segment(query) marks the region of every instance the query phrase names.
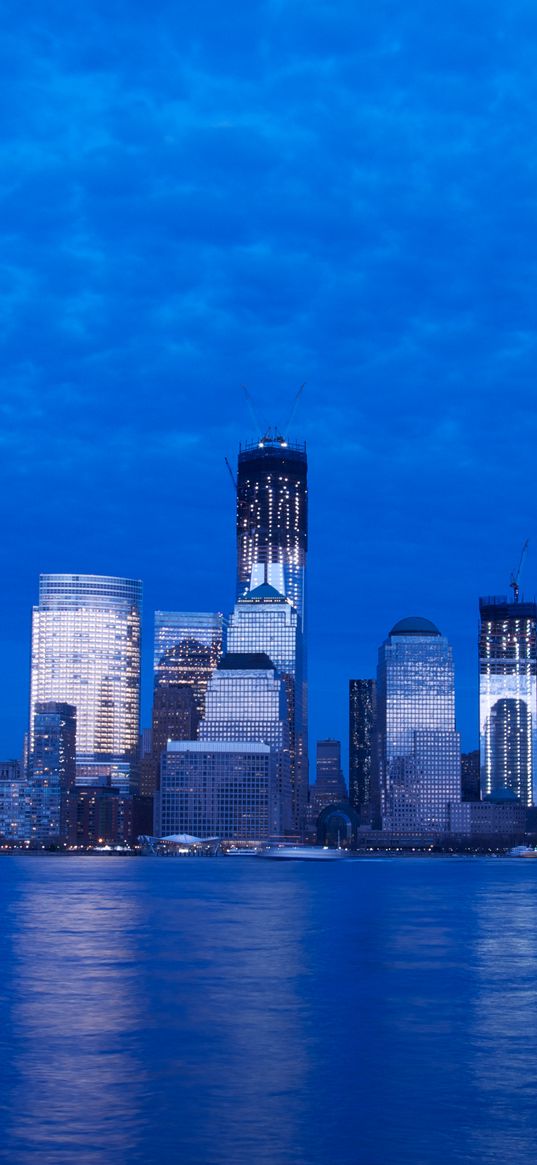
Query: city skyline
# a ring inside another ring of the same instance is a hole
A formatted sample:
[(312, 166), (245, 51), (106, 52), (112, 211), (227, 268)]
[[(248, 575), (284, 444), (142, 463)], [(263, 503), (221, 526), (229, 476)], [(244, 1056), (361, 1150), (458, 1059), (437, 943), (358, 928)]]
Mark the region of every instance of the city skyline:
[[(460, 680), (460, 669), (455, 647), (457, 723), (461, 735), (463, 751), (477, 747), (479, 742), (478, 641), (480, 596), (476, 596), (474, 605), (475, 613), (475, 644), (466, 642), (466, 655), (474, 654), (475, 674), (472, 684), (468, 687), (468, 676)], [(346, 690), (331, 690), (329, 704), (331, 711), (330, 723), (327, 716), (320, 720), (318, 707), (325, 702), (321, 696), (321, 691), (326, 695), (325, 676), (316, 676), (322, 683), (315, 688), (310, 681), (309, 688), (310, 705), (319, 727), (310, 724), (310, 743), (323, 737), (322, 726), (332, 730), (329, 734), (341, 739), (343, 746), (344, 770), (348, 780), (347, 746), (348, 736), (348, 709), (346, 705)], [(166, 611), (148, 610), (145, 602), (142, 612), (142, 703), (141, 728), (151, 725), (151, 710), (154, 651), (152, 632), (155, 617), (166, 617)], [(369, 626), (355, 629), (359, 641), (368, 631), (377, 641), (374, 653), (368, 664), (363, 663), (362, 670), (373, 675), (378, 644), (383, 634), (382, 628), (378, 632)], [(233, 560), (231, 578), (220, 578), (216, 593), (220, 600), (215, 609), (225, 607), (220, 598), (227, 591), (233, 593)], [(13, 718), (22, 724), (22, 736), (26, 729), (25, 710), (17, 708), (12, 689), (10, 694), (14, 711)], [(4, 747), (4, 756), (20, 756), (21, 747), (11, 733), (12, 747)], [(318, 645), (310, 631), (308, 638), (308, 648), (314, 659), (318, 656)], [(333, 660), (332, 667), (333, 673), (340, 672), (340, 680), (347, 686), (353, 675), (341, 677), (341, 665), (338, 670)], [(195, 610), (191, 607), (190, 612), (185, 608), (185, 617), (196, 619)], [(230, 491), (228, 505), (233, 515), (233, 498)], [(233, 608), (232, 599), (224, 619), (229, 618)], [(521, 600), (525, 599), (524, 581), (522, 579)], [(91, 572), (87, 577), (107, 577)], [(315, 517), (315, 496), (311, 508)], [(178, 610), (171, 612), (174, 617), (180, 617)], [(362, 647), (360, 658), (364, 661), (365, 653)], [(63, 577), (85, 577), (67, 574)], [(409, 617), (409, 611), (402, 617)]]

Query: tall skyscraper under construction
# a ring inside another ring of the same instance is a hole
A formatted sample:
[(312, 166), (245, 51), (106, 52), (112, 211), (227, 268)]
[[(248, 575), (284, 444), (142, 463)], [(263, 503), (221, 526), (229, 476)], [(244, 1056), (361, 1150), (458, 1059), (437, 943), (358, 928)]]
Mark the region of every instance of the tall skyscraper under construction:
[(537, 606), (535, 602), (509, 601), (506, 596), (493, 596), (480, 599), (479, 671), (481, 795), (488, 795), (505, 787), (511, 789), (524, 805), (530, 806), (537, 798), (537, 771), (536, 758), (537, 736)]
[[(274, 609), (274, 616), (265, 610), (268, 634), (274, 635), (273, 645), (257, 637), (253, 622), (259, 627), (262, 621), (244, 609), (238, 621), (239, 604), (235, 609), (236, 626), (233, 650), (265, 650), (281, 673), (292, 678), (287, 682), (291, 722), (291, 762), (295, 827), (300, 834), (304, 831), (308, 785), (307, 730), (307, 680), (306, 649), (304, 636), (306, 568), (308, 537), (307, 457), (305, 444), (287, 441), (285, 437), (269, 432), (257, 442), (240, 447), (238, 458), (237, 497), (237, 598), (242, 600), (282, 604), (286, 599), (296, 613), (297, 628), (291, 629), (289, 617), (285, 618)], [(285, 664), (276, 641), (281, 635), (268, 630), (279, 622), (285, 638), (294, 637), (294, 658), (291, 668)], [(243, 635), (249, 623), (252, 629), (253, 639)], [(296, 639), (296, 630), (300, 632), (300, 643)]]
[(305, 444), (287, 442), (282, 436), (267, 434), (256, 443), (241, 446), (238, 457), (237, 502), (237, 597), (241, 597), (256, 586), (267, 582), (291, 601), (304, 626), (304, 596), (308, 530), (307, 477), (307, 457)]

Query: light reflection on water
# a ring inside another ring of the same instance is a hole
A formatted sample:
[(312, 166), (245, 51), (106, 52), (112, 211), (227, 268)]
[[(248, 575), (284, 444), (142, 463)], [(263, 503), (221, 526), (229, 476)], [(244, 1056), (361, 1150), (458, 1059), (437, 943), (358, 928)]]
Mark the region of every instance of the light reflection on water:
[(311, 1165), (428, 1165), (438, 1161), (497, 1164), (528, 1159), (537, 1130), (532, 1091), (537, 1069), (533, 1035), (536, 1025), (537, 865), (495, 860), (368, 860), (332, 865), (277, 865), (258, 861), (7, 857), (0, 864), (0, 916), (5, 954), (2, 984), (2, 1099), (5, 1159), (17, 1165), (128, 1163)]

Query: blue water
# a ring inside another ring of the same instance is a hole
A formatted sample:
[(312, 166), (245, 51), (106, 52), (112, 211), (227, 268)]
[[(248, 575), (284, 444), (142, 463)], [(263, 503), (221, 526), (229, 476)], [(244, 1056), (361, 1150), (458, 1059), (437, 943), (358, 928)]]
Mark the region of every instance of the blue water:
[(332, 1165), (427, 1165), (438, 1162), (515, 1165), (533, 1159), (537, 1129), (537, 863), (499, 859), (370, 859), (330, 864), (281, 864), (245, 859), (195, 860), (20, 856), (0, 858), (1, 1004), (1, 1158), (13, 1165), (102, 1165), (176, 1165)]

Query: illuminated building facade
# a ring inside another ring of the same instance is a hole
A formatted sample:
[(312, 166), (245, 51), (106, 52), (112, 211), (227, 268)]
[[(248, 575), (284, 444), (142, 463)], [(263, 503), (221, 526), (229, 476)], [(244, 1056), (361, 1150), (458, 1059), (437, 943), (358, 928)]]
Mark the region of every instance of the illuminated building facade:
[(14, 843), (30, 839), (30, 800), (28, 787), (21, 764), (18, 760), (0, 761), (0, 843)]
[(461, 801), (460, 739), (455, 727), (454, 672), (451, 646), (432, 622), (414, 616), (397, 623), (380, 649), (377, 678), (377, 722), (382, 818), (383, 828), (395, 833), (444, 832), (449, 828), (448, 804)]
[(107, 784), (127, 791), (136, 783), (136, 761), (139, 733), (140, 673), (140, 620), (142, 584), (137, 580), (91, 575), (41, 575), (38, 606), (33, 608), (30, 713), (30, 753), (34, 748), (34, 720), (37, 703), (52, 701), (73, 705), (76, 709), (77, 729), (76, 752), (76, 782), (83, 785)]
[(74, 706), (56, 701), (41, 702), (37, 701), (35, 707), (33, 730), (33, 750), (30, 758), (29, 777), (31, 800), (31, 837), (43, 842), (66, 839), (66, 819), (68, 795), (76, 783), (76, 710)]
[(537, 737), (537, 604), (533, 602), (509, 602), (505, 596), (480, 598), (479, 677), (481, 790), (484, 797), (505, 787), (510, 789), (524, 806), (530, 806), (537, 797), (533, 787)]
[(270, 745), (251, 741), (200, 741), (170, 742), (161, 760), (160, 788), (155, 797), (155, 835), (164, 837), (180, 833), (202, 838), (217, 838), (233, 840), (266, 840), (282, 832), (281, 804), (278, 792), (277, 757)]
[(227, 653), (221, 660), (207, 687), (205, 716), (199, 726), (199, 741), (227, 742), (246, 741), (262, 743), (270, 747), (276, 759), (279, 818), (283, 832), (290, 832), (293, 827), (291, 800), (289, 744), (289, 729), (285, 685), (268, 656), (262, 653)]
[(349, 681), (349, 801), (360, 816), (361, 824), (367, 824), (379, 813), (378, 794), (375, 784), (374, 747), (375, 738), (374, 733), (376, 698), (376, 685), (374, 679), (354, 679)]
[(237, 597), (242, 597), (250, 590), (266, 581), (288, 599), (297, 612), (302, 628), (304, 624), (304, 591), (308, 528), (307, 485), (307, 458), (305, 444), (287, 443), (281, 436), (267, 436), (257, 443), (241, 446), (238, 458), (237, 503)]
[(316, 742), (316, 781), (311, 792), (312, 802), (316, 816), (329, 805), (333, 805), (347, 800), (347, 790), (341, 766), (341, 743), (337, 740), (327, 739)]
[(307, 733), (307, 685), (304, 673), (304, 656), (303, 635), (298, 614), (289, 601), (271, 585), (263, 583), (238, 600), (229, 621), (227, 644), (229, 653), (266, 653), (285, 685), (289, 731), (289, 753), (293, 830), (302, 834), (307, 804), (308, 782)]
[(188, 685), (192, 690), (199, 716), (203, 716), (205, 692), (210, 675), (215, 668), (222, 653), (224, 624), (224, 617), (221, 613), (157, 611), (155, 615), (154, 659), (154, 679), (155, 689)]

